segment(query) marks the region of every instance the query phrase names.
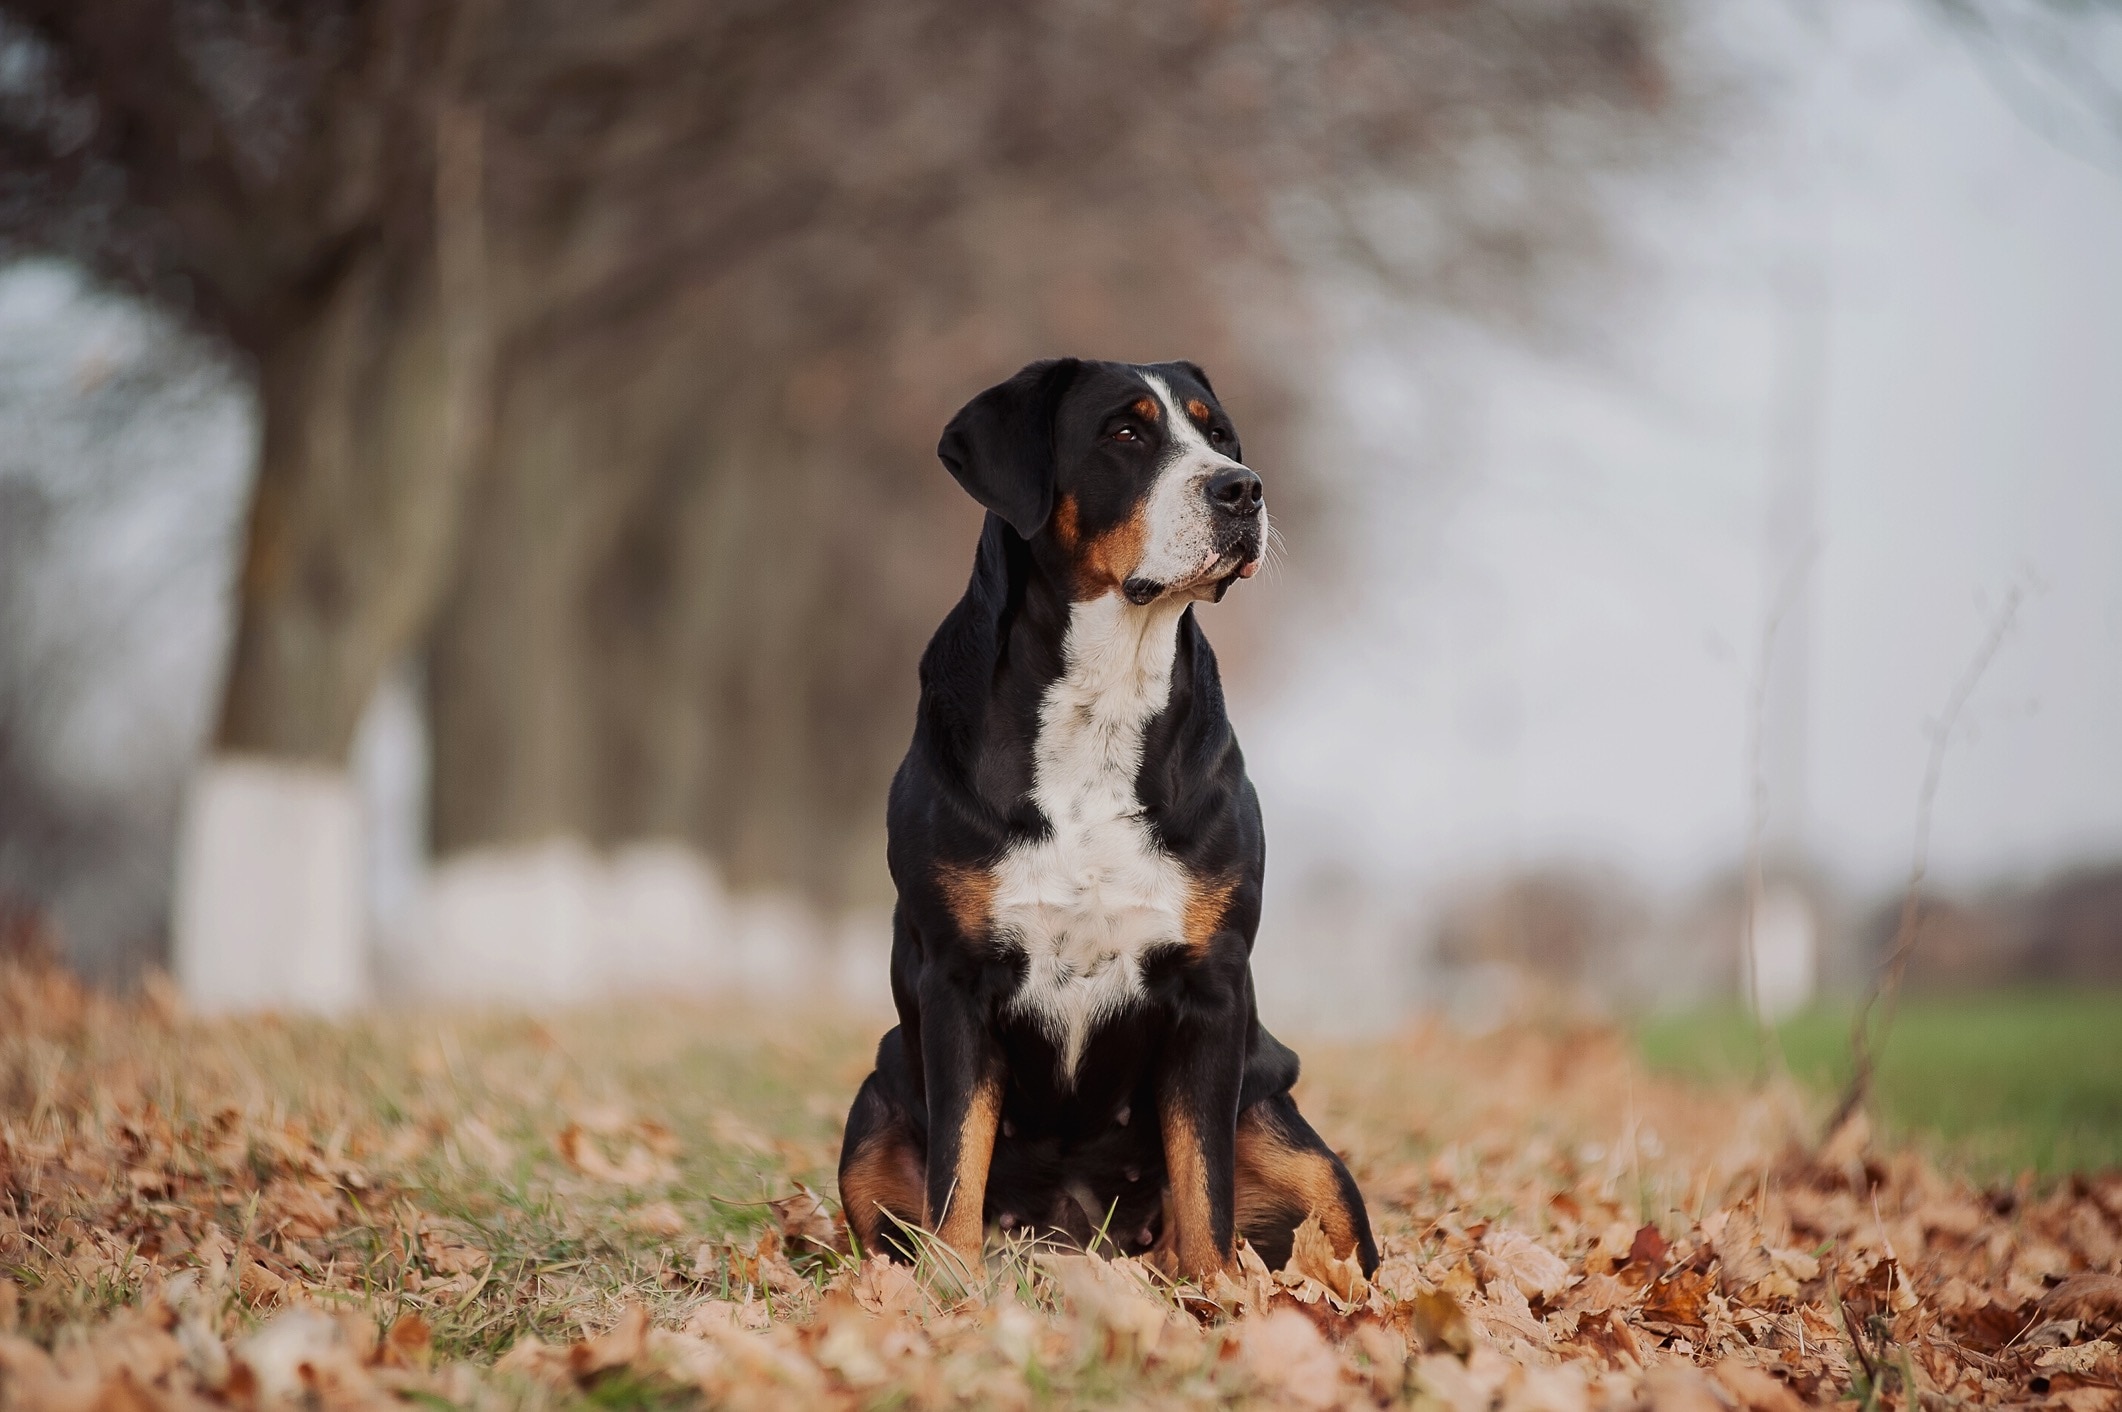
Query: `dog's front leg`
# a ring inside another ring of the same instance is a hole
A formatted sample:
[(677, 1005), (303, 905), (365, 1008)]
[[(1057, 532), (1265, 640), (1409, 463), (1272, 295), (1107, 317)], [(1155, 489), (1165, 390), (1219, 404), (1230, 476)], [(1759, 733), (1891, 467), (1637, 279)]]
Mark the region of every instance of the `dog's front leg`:
[(1241, 975), (1237, 980), (1208, 974), (1194, 978), (1166, 1044), (1159, 1086), (1161, 1131), (1170, 1188), (1165, 1239), (1176, 1254), (1178, 1276), (1200, 1280), (1228, 1267), (1233, 1257), (1236, 1120), (1249, 1029)]
[(923, 985), (921, 1045), (928, 1111), (926, 1194), (930, 1225), (945, 1243), (975, 1265), (981, 1258), (984, 1233), (983, 1214), (989, 1167), (1001, 1120), (1004, 1074), (1002, 1055), (986, 1015), (976, 1006), (974, 988), (948, 982)]

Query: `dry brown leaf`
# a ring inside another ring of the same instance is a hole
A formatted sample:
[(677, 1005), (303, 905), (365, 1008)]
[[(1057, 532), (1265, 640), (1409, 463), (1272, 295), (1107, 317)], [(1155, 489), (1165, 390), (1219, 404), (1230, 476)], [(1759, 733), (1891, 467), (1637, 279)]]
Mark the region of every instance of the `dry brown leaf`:
[(364, 1404), (382, 1399), (337, 1320), (313, 1308), (294, 1308), (281, 1313), (239, 1343), (234, 1349), (231, 1388), (247, 1389), (258, 1404), (291, 1403), (298, 1399), (332, 1405)]
[(278, 1303), (286, 1294), (289, 1282), (260, 1261), (263, 1252), (254, 1246), (247, 1247), (237, 1267), (237, 1288), (243, 1299), (254, 1308), (269, 1307)]
[(2034, 1366), (2052, 1379), (2067, 1377), (2074, 1379), (2107, 1382), (2122, 1380), (2122, 1347), (2103, 1341), (2046, 1349), (2035, 1358)]
[(844, 1249), (844, 1232), (837, 1224), (825, 1200), (808, 1186), (799, 1184), (795, 1194), (768, 1202), (786, 1246), (799, 1253)]
[(296, 1239), (313, 1239), (327, 1235), (342, 1223), (342, 1205), (336, 1193), (311, 1182), (282, 1178), (271, 1182), (264, 1196), (263, 1207), (271, 1221)]
[(1645, 1376), (1643, 1383), (1648, 1412), (1728, 1412), (1707, 1379), (1691, 1366), (1667, 1364), (1650, 1370)]
[(1624, 1269), (1643, 1272), (1644, 1279), (1653, 1278), (1664, 1266), (1671, 1247), (1655, 1225), (1646, 1223), (1634, 1232)]
[[(1712, 1240), (1712, 1247), (1719, 1262), (1719, 1278), (1721, 1286), (1727, 1294), (1737, 1295), (1749, 1290), (1774, 1273), (1774, 1266), (1762, 1245), (1759, 1226), (1752, 1212), (1741, 1209), (1727, 1213), (1721, 1229)], [(1795, 1295), (1795, 1285), (1783, 1293)]]
[(1332, 1407), (1341, 1401), (1341, 1362), (1310, 1319), (1290, 1307), (1271, 1310), (1264, 1318), (1241, 1320), (1235, 1330), (1246, 1369), (1257, 1383), (1280, 1394), (1285, 1399), (1296, 1406), (1320, 1409)]
[(1631, 1306), (1640, 1298), (1641, 1290), (1609, 1274), (1592, 1274), (1568, 1292), (1562, 1303), (1563, 1309), (1597, 1316), (1613, 1309)]
[(1053, 1278), (1071, 1307), (1111, 1334), (1121, 1348), (1133, 1350), (1130, 1356), (1151, 1356), (1176, 1329), (1180, 1318), (1173, 1306), (1159, 1294), (1155, 1278), (1139, 1260), (1107, 1260), (1094, 1256), (1057, 1254), (1039, 1256), (1038, 1265)]
[(586, 1382), (603, 1372), (637, 1363), (646, 1353), (650, 1317), (646, 1306), (631, 1303), (623, 1311), (614, 1326), (602, 1334), (574, 1343), (567, 1351), (567, 1362), (570, 1373), (577, 1381)]
[(909, 1270), (879, 1254), (871, 1254), (849, 1281), (848, 1288), (860, 1307), (873, 1316), (892, 1317), (919, 1317), (927, 1312), (928, 1302), (920, 1283)]
[(491, 1264), (491, 1257), (484, 1251), (472, 1245), (449, 1227), (429, 1219), (422, 1221), (419, 1240), (423, 1257), (436, 1273), (447, 1276), (477, 1274)]
[(1571, 1279), (1567, 1263), (1526, 1235), (1513, 1231), (1491, 1230), (1482, 1239), (1479, 1250), (1485, 1284), (1491, 1286), (1500, 1280), (1509, 1282), (1525, 1299), (1552, 1299), (1565, 1289)]
[(1474, 1346), (1473, 1328), (1466, 1311), (1457, 1298), (1442, 1288), (1418, 1293), (1409, 1303), (1412, 1331), (1421, 1348), (1426, 1352), (1449, 1353), (1463, 1360), (1472, 1354)]
[(1715, 1367), (1712, 1375), (1744, 1412), (1803, 1412), (1805, 1404), (1788, 1386), (1763, 1370), (1732, 1359), (1725, 1359)]
[(2083, 1321), (2095, 1332), (2103, 1332), (2122, 1323), (2122, 1275), (2095, 1273), (2072, 1275), (2048, 1292), (2039, 1302), (2039, 1310), (2045, 1318), (2074, 1318)]
[(635, 1209), (628, 1217), (628, 1224), (635, 1230), (647, 1235), (672, 1240), (685, 1234), (688, 1227), (682, 1215), (673, 1204), (667, 1201), (656, 1201)]
[(1338, 1257), (1317, 1216), (1314, 1212), (1295, 1230), (1291, 1255), (1283, 1270), (1276, 1275), (1277, 1282), (1285, 1286), (1296, 1286), (1307, 1280), (1317, 1284), (1345, 1305), (1359, 1304), (1368, 1298), (1369, 1288), (1352, 1248), (1348, 1257)]
[(626, 1187), (644, 1187), (667, 1184), (677, 1179), (676, 1165), (649, 1144), (641, 1141), (628, 1142), (616, 1159), (607, 1153), (600, 1138), (582, 1124), (569, 1124), (555, 1139), (555, 1149), (569, 1166), (592, 1179)]
[(1641, 1312), (1643, 1320), (1668, 1324), (1700, 1327), (1705, 1323), (1712, 1284), (1710, 1275), (1682, 1266), (1656, 1281), (1646, 1290)]

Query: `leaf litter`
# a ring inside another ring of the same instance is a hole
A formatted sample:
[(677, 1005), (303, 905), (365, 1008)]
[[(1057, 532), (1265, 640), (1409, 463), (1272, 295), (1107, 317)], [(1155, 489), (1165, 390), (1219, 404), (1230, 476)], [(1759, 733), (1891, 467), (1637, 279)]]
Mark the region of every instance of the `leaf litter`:
[(1979, 1188), (1912, 1151), (1881, 1148), (1858, 1117), (1823, 1144), (1806, 1140), (1817, 1115), (1792, 1091), (1710, 1092), (1652, 1080), (1611, 1031), (1527, 1026), (1472, 1039), (1440, 1026), (1313, 1054), (1303, 1100), (1344, 1150), (1370, 1202), (1383, 1260), (1369, 1280), (1307, 1221), (1284, 1269), (1271, 1271), (1249, 1250), (1205, 1287), (1172, 1284), (1149, 1265), (1003, 1235), (973, 1264), (914, 1231), (923, 1258), (911, 1268), (850, 1252), (830, 1193), (838, 1108), (864, 1069), (870, 1026), (842, 1019), (645, 1006), (534, 1022), (507, 1016), (389, 1016), (343, 1025), (188, 1020), (163, 992), (120, 1003), (31, 960), (0, 962), (0, 1408), (677, 1406), (1207, 1406), (1771, 1412), (1802, 1406), (2122, 1408), (2122, 1173)]

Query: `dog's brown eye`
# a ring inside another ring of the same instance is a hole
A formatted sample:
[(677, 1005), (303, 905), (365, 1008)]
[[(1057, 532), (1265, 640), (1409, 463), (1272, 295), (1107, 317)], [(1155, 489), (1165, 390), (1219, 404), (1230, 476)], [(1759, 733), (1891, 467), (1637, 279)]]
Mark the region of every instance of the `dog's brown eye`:
[(1227, 434), (1221, 427), (1212, 427), (1208, 434), (1210, 442), (1219, 445), (1228, 440)]
[(1133, 442), (1139, 439), (1136, 432), (1131, 428), (1122, 426), (1112, 433), (1112, 439), (1122, 442)]

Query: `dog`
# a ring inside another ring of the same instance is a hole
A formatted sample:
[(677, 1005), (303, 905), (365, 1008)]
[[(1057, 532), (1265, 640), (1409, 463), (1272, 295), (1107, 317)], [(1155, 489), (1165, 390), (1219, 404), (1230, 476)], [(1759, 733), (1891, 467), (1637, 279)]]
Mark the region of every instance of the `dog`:
[(1300, 1062), (1258, 1022), (1250, 960), (1263, 895), (1264, 837), (1258, 802), (1226, 713), (1216, 661), (1193, 611), (1257, 571), (1267, 542), (1264, 489), (1203, 370), (1188, 362), (1141, 365), (1065, 359), (1037, 362), (975, 397), (947, 424), (937, 454), (987, 512), (968, 588), (925, 649), (914, 739), (889, 791), (888, 860), (897, 891), (890, 975), (899, 1025), (885, 1035), (846, 1122), (838, 1175), (844, 1213), (859, 1249), (912, 1259), (917, 1225), (976, 1263), (990, 1227), (1065, 1238), (1083, 1247), (1145, 1257), (1172, 1276), (1202, 1280), (1231, 1267), (1241, 1235), (1272, 1269), (1286, 1264), (1298, 1225), (1316, 1216), (1337, 1254), (1373, 1272), (1378, 1256), (1362, 1198), (1344, 1164), (1304, 1120), (1291, 1097)]

